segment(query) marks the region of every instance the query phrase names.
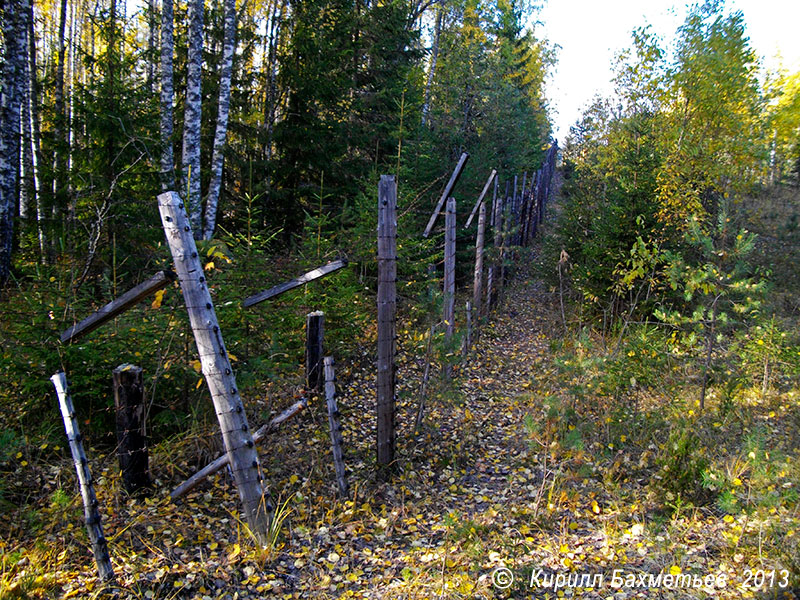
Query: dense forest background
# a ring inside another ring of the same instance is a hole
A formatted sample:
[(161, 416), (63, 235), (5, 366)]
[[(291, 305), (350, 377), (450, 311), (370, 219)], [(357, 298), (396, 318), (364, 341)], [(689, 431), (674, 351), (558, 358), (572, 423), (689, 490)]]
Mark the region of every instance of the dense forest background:
[[(83, 365), (79, 391), (104, 404), (106, 371), (113, 361), (138, 359), (156, 379), (162, 373), (182, 382), (162, 397), (181, 397), (185, 409), (193, 385), (183, 311), (163, 310), (103, 332), (86, 346), (60, 347), (55, 334), (168, 263), (155, 198), (162, 190), (176, 189), (184, 196), (211, 282), (219, 284), (222, 323), (242, 325), (241, 310), (224, 305), (330, 257), (348, 256), (352, 266), (340, 285), (349, 292), (337, 303), (306, 294), (285, 312), (230, 335), (235, 355), (242, 354), (242, 368), (259, 380), (278, 362), (297, 363), (303, 311), (335, 304), (331, 328), (357, 328), (374, 286), (374, 208), (377, 176), (396, 173), (401, 189), (401, 232), (421, 228), (461, 152), (472, 155), (460, 184), (467, 193), (482, 185), (489, 169), (510, 173), (538, 168), (550, 135), (543, 84), (553, 53), (529, 28), (534, 8), (526, 2), (359, 2), (177, 2), (135, 4), (71, 1), (41, 4), (15, 0), (3, 6), (4, 157), (0, 206), (3, 224), (0, 275), (3, 284), (4, 394), (21, 403), (14, 418), (24, 419), (49, 394), (46, 374), (62, 366)], [(411, 257), (403, 267), (407, 275), (425, 274), (425, 262), (414, 263), (414, 247), (426, 253), (434, 242), (410, 241)], [(254, 329), (267, 353), (235, 346), (252, 338)], [(422, 281), (403, 290), (409, 298), (422, 291)]]

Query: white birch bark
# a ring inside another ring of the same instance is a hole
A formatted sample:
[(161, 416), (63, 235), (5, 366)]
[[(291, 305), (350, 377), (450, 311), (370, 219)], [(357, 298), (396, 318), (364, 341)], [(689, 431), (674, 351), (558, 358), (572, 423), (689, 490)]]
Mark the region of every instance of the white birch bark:
[(431, 90), (437, 64), (439, 49), (439, 43), (442, 24), (443, 12), (442, 6), (437, 8), (432, 50), (431, 63), (428, 71), (423, 104), (421, 122), (424, 127), (428, 121), (431, 104)]
[(203, 0), (190, 0), (188, 8), (189, 34), (186, 99), (185, 106), (182, 154), (181, 192), (187, 206), (192, 230), (197, 237), (202, 233), (202, 215), (200, 152), (202, 90), (201, 77), (203, 37)]
[(205, 222), (203, 232), (203, 238), (207, 240), (213, 236), (216, 224), (216, 219), (221, 189), (224, 158), (224, 151), (226, 143), (230, 106), (232, 67), (236, 44), (236, 17), (235, 0), (224, 0), (224, 22), (223, 53), (221, 65), (217, 120), (213, 148), (211, 166), (211, 178), (205, 204)]
[(173, 77), (173, 60), (174, 46), (173, 23), (173, 0), (163, 0), (162, 5), (161, 34), (161, 84), (160, 94), (161, 112), (160, 135), (162, 148), (161, 157), (161, 192), (174, 190), (175, 185), (173, 145), (173, 100), (174, 96)]
[(20, 169), (20, 122), (25, 80), (25, 66), (27, 46), (27, 19), (29, 15), (28, 0), (7, 0), (2, 25), (4, 37), (4, 47), (0, 88), (0, 286), (4, 285), (10, 274), (13, 233), (13, 220), (16, 207), (17, 191)]

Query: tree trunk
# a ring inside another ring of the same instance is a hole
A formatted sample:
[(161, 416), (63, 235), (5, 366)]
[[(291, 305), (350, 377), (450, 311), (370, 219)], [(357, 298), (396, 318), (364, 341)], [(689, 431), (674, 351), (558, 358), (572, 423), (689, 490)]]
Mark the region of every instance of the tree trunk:
[(46, 240), (44, 226), (44, 208), (41, 195), (41, 184), (40, 167), (44, 164), (41, 145), (41, 131), (40, 100), (33, 14), (33, 2), (29, 4), (28, 27), (28, 79), (30, 104), (29, 108), (29, 116), (31, 120), (33, 153), (33, 166), (32, 170), (34, 185), (34, 199), (36, 210), (37, 225), (40, 255), (41, 260), (45, 260), (46, 252)]
[(437, 9), (432, 50), (431, 61), (427, 76), (421, 122), (424, 127), (428, 122), (431, 104), (431, 91), (435, 73), (438, 57), (440, 36), (442, 24), (443, 12), (442, 6)]
[(9, 279), (13, 238), (13, 220), (17, 204), (20, 163), (20, 122), (23, 93), (28, 30), (27, 19), (30, 13), (28, 7), (29, 0), (6, 0), (2, 25), (4, 36), (4, 49), (2, 66), (0, 118), (0, 287)]
[(54, 219), (58, 219), (60, 213), (67, 205), (66, 191), (67, 181), (67, 146), (65, 142), (66, 124), (66, 113), (64, 103), (65, 71), (64, 64), (66, 57), (66, 43), (65, 36), (68, 4), (66, 0), (62, 0), (58, 34), (58, 47), (54, 96), (55, 113), (54, 122), (54, 134), (55, 138), (53, 162), (54, 166), (53, 177), (53, 199), (52, 214)]
[(216, 223), (217, 210), (221, 189), (224, 155), (229, 117), (232, 67), (236, 44), (236, 17), (235, 0), (224, 0), (224, 35), (218, 103), (218, 112), (211, 164), (211, 179), (209, 189), (206, 197), (205, 222), (203, 233), (204, 239), (209, 239), (213, 236)]
[(160, 94), (161, 112), (160, 139), (162, 147), (161, 154), (161, 186), (162, 192), (174, 189), (175, 185), (173, 145), (173, 99), (174, 95), (173, 82), (173, 56), (174, 50), (173, 27), (173, 0), (162, 0), (161, 37), (161, 85)]
[(202, 103), (201, 88), (201, 80), (203, 33), (203, 0), (190, 0), (188, 9), (189, 37), (186, 96), (183, 133), (181, 193), (186, 201), (192, 230), (198, 238), (202, 231), (201, 173), (200, 162), (201, 107)]
[(157, 30), (158, 26), (157, 17), (157, 0), (147, 0), (148, 43), (147, 74), (147, 87), (151, 95), (155, 93), (155, 77), (156, 65), (155, 61), (157, 42)]

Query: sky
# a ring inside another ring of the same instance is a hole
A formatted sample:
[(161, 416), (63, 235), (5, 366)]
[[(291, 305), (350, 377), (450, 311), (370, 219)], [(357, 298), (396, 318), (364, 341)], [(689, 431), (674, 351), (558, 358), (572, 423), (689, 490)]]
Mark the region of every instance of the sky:
[[(648, 23), (665, 44), (671, 43), (679, 26), (684, 22), (687, 11), (687, 4), (666, 0), (545, 0), (545, 4), (536, 17), (539, 22), (535, 27), (536, 37), (548, 39), (551, 45), (557, 44), (557, 63), (547, 82), (547, 92), (556, 139), (563, 141), (585, 107), (597, 93), (607, 96), (614, 90), (611, 81), (615, 54), (631, 45), (631, 30)], [(780, 64), (775, 53), (781, 53), (781, 64), (791, 72), (800, 71), (800, 35), (797, 30), (800, 19), (800, 0), (726, 0), (725, 7), (726, 13), (741, 9), (751, 45), (767, 68), (775, 68)]]

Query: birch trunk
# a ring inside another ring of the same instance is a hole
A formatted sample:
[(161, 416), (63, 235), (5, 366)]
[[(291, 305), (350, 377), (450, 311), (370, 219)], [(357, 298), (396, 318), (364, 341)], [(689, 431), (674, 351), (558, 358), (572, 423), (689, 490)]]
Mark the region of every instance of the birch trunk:
[(162, 192), (174, 189), (175, 185), (173, 145), (173, 99), (174, 95), (173, 80), (173, 57), (174, 47), (173, 24), (173, 0), (162, 0), (161, 37), (161, 84), (160, 94), (161, 112), (160, 135), (162, 148), (161, 155), (161, 186)]
[(31, 120), (33, 153), (33, 165), (32, 172), (34, 180), (34, 190), (40, 258), (43, 262), (46, 256), (46, 238), (44, 226), (44, 208), (41, 195), (41, 184), (40, 167), (44, 164), (41, 145), (41, 124), (38, 75), (33, 14), (33, 2), (29, 4), (28, 27), (28, 79), (30, 103), (29, 108), (29, 116)]
[(224, 158), (224, 150), (226, 142), (230, 103), (232, 67), (236, 44), (236, 17), (235, 0), (224, 0), (224, 33), (218, 105), (218, 114), (212, 154), (210, 186), (206, 197), (205, 216), (205, 223), (202, 237), (207, 240), (213, 236), (216, 223), (217, 210), (220, 196)]
[(180, 192), (186, 199), (192, 230), (198, 237), (202, 230), (201, 173), (200, 158), (201, 106), (202, 102), (201, 89), (202, 48), (203, 44), (203, 0), (190, 0), (188, 8), (189, 38), (186, 98), (184, 120), (182, 157), (182, 183)]
[(64, 65), (66, 57), (66, 42), (65, 37), (68, 5), (66, 0), (62, 0), (61, 4), (58, 37), (58, 47), (54, 96), (55, 112), (54, 135), (55, 133), (54, 155), (53, 190), (54, 202), (52, 207), (53, 217), (57, 218), (60, 212), (66, 205), (66, 167), (67, 149), (64, 144), (66, 128), (66, 114), (64, 104), (65, 69)]
[(0, 287), (5, 284), (10, 274), (13, 233), (13, 220), (16, 208), (20, 161), (20, 121), (23, 92), (28, 30), (27, 21), (29, 13), (28, 4), (30, 0), (7, 0), (2, 25), (4, 36), (4, 47), (0, 96), (0, 168)]
[(421, 122), (424, 127), (427, 123), (429, 116), (431, 104), (431, 90), (436, 68), (438, 57), (440, 36), (442, 24), (443, 12), (443, 8), (439, 7), (437, 9), (432, 50), (431, 62), (427, 76)]

